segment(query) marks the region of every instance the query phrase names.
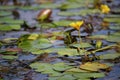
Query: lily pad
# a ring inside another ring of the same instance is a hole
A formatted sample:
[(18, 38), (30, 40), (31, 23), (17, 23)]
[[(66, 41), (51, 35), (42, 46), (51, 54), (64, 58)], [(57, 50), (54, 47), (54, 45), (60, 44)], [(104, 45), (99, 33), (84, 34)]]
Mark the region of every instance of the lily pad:
[(60, 62), (62, 63), (57, 63), (53, 65), (53, 69), (57, 71), (64, 71), (68, 69), (72, 68), (72, 66), (68, 66), (67, 64)]
[(4, 20), (0, 19), (0, 23), (13, 24), (23, 24), (25, 22), (22, 20), (16, 20), (8, 18), (6, 18), (2, 19)]
[(120, 18), (116, 17), (118, 18), (104, 18), (104, 21), (117, 23), (120, 23)]
[(18, 42), (18, 47), (23, 49), (24, 51), (28, 51), (32, 52), (37, 51), (40, 49), (43, 49), (51, 47), (52, 45), (48, 39), (42, 38), (35, 40), (30, 40), (27, 38), (25, 39), (23, 39), (19, 44)]
[(59, 4), (53, 4), (49, 3), (47, 4), (42, 4), (39, 6), (36, 7), (39, 8), (53, 8), (51, 9), (57, 8), (61, 5)]
[(1, 5), (0, 10), (8, 10), (15, 9), (17, 7), (13, 6), (2, 6)]
[(108, 65), (97, 62), (88, 62), (84, 64), (82, 64), (81, 63), (80, 68), (85, 70), (92, 71), (98, 71), (100, 69), (106, 69), (110, 67)]
[(60, 77), (56, 80), (75, 80), (76, 78), (71, 75), (65, 75)]
[(82, 50), (81, 49), (79, 53), (78, 54), (77, 49), (65, 48), (51, 48), (44, 51), (48, 53), (54, 52), (57, 53), (62, 56), (65, 55), (71, 56), (78, 55), (84, 55), (84, 51)]
[(119, 36), (111, 35), (106, 38), (106, 40), (110, 42), (120, 42), (120, 37)]
[(54, 21), (53, 24), (55, 24), (57, 26), (67, 26), (72, 22), (74, 21), (64, 20), (60, 20), (62, 21)]
[(34, 70), (35, 68), (35, 71), (39, 72), (43, 72), (47, 70), (52, 70), (52, 65), (47, 63), (46, 63), (35, 62), (35, 63), (30, 64), (30, 68), (31, 66)]
[(100, 13), (100, 11), (96, 9), (85, 9), (83, 10), (77, 11), (75, 12), (74, 10), (74, 14), (71, 10), (71, 12), (69, 11), (63, 11), (58, 13), (58, 15), (63, 16), (78, 16), (79, 15), (84, 16), (88, 14)]
[(80, 79), (85, 80), (83, 79), (94, 78), (100, 78), (105, 76), (105, 74), (103, 73), (74, 73), (73, 76)]
[(1, 23), (0, 27), (0, 31), (6, 31), (17, 30), (21, 29), (21, 26), (19, 25), (13, 25), (15, 24), (11, 25), (2, 25)]
[(11, 12), (5, 11), (1, 11), (0, 14), (0, 16), (8, 16), (12, 14)]
[(118, 53), (110, 53), (106, 54), (100, 55), (100, 59), (114, 59), (120, 57), (120, 54)]
[(92, 45), (88, 43), (84, 43), (80, 44), (81, 43), (77, 44), (71, 44), (70, 46), (78, 48), (85, 48), (92, 47)]
[(65, 71), (68, 72), (88, 72), (90, 71), (83, 70), (79, 68), (72, 68)]
[(11, 60), (19, 58), (17, 56), (9, 55), (3, 55), (2, 57), (3, 59), (7, 59)]
[(109, 28), (113, 30), (120, 30), (120, 26), (118, 25), (114, 26), (110, 26)]
[(108, 37), (105, 35), (95, 35), (87, 37), (89, 39), (94, 39), (92, 40), (97, 39), (106, 39)]

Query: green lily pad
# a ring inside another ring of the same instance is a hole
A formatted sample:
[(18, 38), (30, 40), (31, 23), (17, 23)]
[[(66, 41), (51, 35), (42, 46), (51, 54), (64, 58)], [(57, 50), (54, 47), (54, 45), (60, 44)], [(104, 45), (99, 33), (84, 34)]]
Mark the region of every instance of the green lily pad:
[(120, 42), (120, 37), (118, 36), (111, 35), (107, 37), (106, 40), (110, 42)]
[(0, 10), (8, 10), (15, 9), (17, 7), (15, 6), (2, 6), (1, 5)]
[(0, 31), (6, 31), (17, 30), (21, 29), (21, 26), (19, 25), (13, 25), (15, 24), (11, 25), (5, 25), (1, 24), (0, 27)]
[(39, 8), (44, 8), (42, 9), (47, 8), (53, 8), (51, 9), (57, 8), (61, 5), (59, 4), (53, 4), (50, 3), (46, 4), (42, 4), (39, 6), (36, 7)]
[(86, 6), (84, 4), (76, 3), (72, 2), (74, 3), (68, 2), (64, 3), (59, 7), (59, 9), (64, 10), (68, 9), (72, 9), (84, 7)]
[(7, 59), (11, 60), (19, 58), (17, 56), (9, 55), (3, 55), (2, 57), (3, 59)]
[(55, 24), (57, 26), (67, 26), (72, 22), (74, 21), (64, 20), (60, 20), (62, 21), (54, 21), (53, 24)]
[(88, 72), (90, 71), (83, 70), (79, 68), (72, 68), (65, 71), (68, 72), (77, 72), (75, 73), (80, 72), (80, 73), (83, 72)]
[(120, 57), (120, 54), (118, 53), (110, 53), (106, 54), (100, 55), (100, 59), (114, 59)]
[(71, 44), (70, 46), (78, 48), (85, 48), (92, 47), (92, 45), (88, 43), (80, 43), (82, 44), (78, 43), (80, 44)]
[(51, 48), (44, 51), (48, 53), (54, 52), (57, 53), (62, 56), (65, 55), (71, 56), (78, 55), (84, 55), (84, 51), (82, 50), (81, 49), (79, 54), (77, 51), (77, 49), (65, 48)]
[(8, 16), (12, 14), (11, 12), (5, 11), (1, 11), (0, 14), (0, 16)]
[(35, 68), (35, 71), (39, 72), (43, 72), (47, 70), (47, 71), (50, 70), (51, 72), (52, 68), (52, 65), (47, 63), (44, 63), (36, 62), (31, 64), (30, 63), (30, 68), (31, 66), (34, 70)]
[(3, 54), (8, 55), (6, 54), (13, 55), (18, 53), (15, 52), (5, 51), (1, 51), (0, 49), (0, 54)]
[(88, 14), (91, 14), (100, 13), (100, 11), (96, 9), (83, 9), (85, 10), (81, 10), (76, 12), (74, 10), (74, 13), (69, 11), (67, 11), (59, 12), (58, 15), (63, 16), (78, 16), (79, 15), (84, 16)]
[(16, 20), (9, 18), (3, 18), (5, 19), (0, 19), (0, 23), (13, 24), (23, 24), (25, 22), (22, 20)]
[(72, 66), (68, 66), (67, 64), (60, 62), (62, 63), (57, 63), (53, 65), (53, 69), (57, 71), (64, 71), (68, 69), (72, 68)]
[(48, 39), (42, 38), (34, 40), (30, 40), (27, 38), (23, 38), (19, 44), (18, 42), (18, 47), (24, 50), (25, 51), (34, 52), (39, 50), (42, 49), (48, 48), (52, 46), (52, 45)]
[(109, 28), (113, 30), (120, 30), (120, 26), (118, 25), (116, 26), (110, 26)]
[(117, 23), (120, 23), (120, 18), (116, 17), (118, 18), (104, 18), (104, 21)]
[(71, 75), (64, 75), (60, 77), (56, 80), (75, 80), (76, 78)]
[(73, 75), (74, 77), (82, 79), (82, 80), (90, 78), (100, 78), (105, 76), (105, 74), (103, 73), (73, 73)]
[(92, 40), (97, 39), (106, 39), (107, 37), (107, 35), (93, 35), (86, 38), (90, 39), (94, 39)]

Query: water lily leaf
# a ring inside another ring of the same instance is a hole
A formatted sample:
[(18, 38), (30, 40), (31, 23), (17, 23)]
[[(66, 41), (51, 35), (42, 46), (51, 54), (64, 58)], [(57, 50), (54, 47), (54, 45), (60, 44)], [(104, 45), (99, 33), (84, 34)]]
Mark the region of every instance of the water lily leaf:
[(18, 57), (17, 56), (9, 55), (3, 55), (2, 58), (4, 59), (8, 59), (12, 60), (13, 59), (17, 59)]
[(19, 25), (5, 25), (1, 24), (0, 27), (0, 31), (7, 31), (14, 30), (18, 30), (22, 27)]
[[(59, 8), (59, 9), (64, 10), (69, 9), (73, 9), (78, 8), (85, 7), (85, 5), (79, 3), (78, 5), (78, 3), (74, 3), (66, 2), (67, 3), (63, 3)], [(71, 4), (72, 4), (72, 5), (71, 6)]]
[(95, 35), (87, 37), (89, 39), (94, 39), (92, 40), (97, 39), (105, 39), (109, 36), (103, 35)]
[(4, 18), (4, 20), (0, 19), (0, 23), (13, 24), (23, 24), (25, 22), (22, 20), (16, 20), (8, 18)]
[(59, 4), (53, 4), (50, 3), (46, 4), (42, 4), (39, 6), (36, 7), (39, 8), (45, 8), (43, 9), (48, 8), (50, 9), (51, 8), (52, 9), (57, 8), (61, 5)]
[(120, 54), (118, 53), (107, 53), (109, 54), (104, 54), (99, 56), (101, 60), (102, 59), (114, 59), (120, 57)]
[(4, 43), (14, 43), (19, 39), (17, 38), (6, 38), (1, 41)]
[(42, 38), (35, 40), (29, 40), (28, 37), (25, 39), (23, 39), (19, 44), (18, 42), (18, 47), (24, 50), (24, 51), (28, 51), (33, 52), (38, 51), (40, 49), (48, 48), (52, 46), (52, 45), (48, 39)]
[(68, 69), (72, 68), (72, 66), (68, 66), (67, 64), (60, 62), (62, 63), (57, 63), (53, 65), (53, 69), (57, 71), (64, 71)]
[(35, 63), (30, 64), (30, 68), (31, 66), (34, 70), (35, 68), (35, 71), (39, 72), (43, 72), (47, 70), (51, 70), (52, 69), (51, 66), (53, 65), (46, 63), (35, 62)]
[(8, 10), (15, 9), (17, 7), (13, 6), (2, 6), (1, 5), (0, 10)]
[(104, 21), (111, 22), (120, 23), (120, 18), (116, 17), (118, 18), (104, 18)]
[(85, 80), (83, 79), (94, 78), (100, 78), (105, 76), (105, 74), (103, 73), (73, 73), (73, 76), (80, 79)]
[(12, 14), (11, 12), (5, 11), (1, 11), (0, 14), (0, 16), (8, 16)]
[(106, 40), (110, 42), (120, 42), (120, 37), (119, 36), (111, 35), (106, 38)]
[(57, 26), (67, 26), (73, 21), (66, 20), (63, 20), (59, 21), (54, 21), (53, 24), (55, 24)]
[(5, 51), (1, 51), (0, 49), (0, 54), (3, 54), (8, 55), (6, 54), (13, 55), (18, 53), (15, 52)]
[(63, 55), (73, 56), (76, 55), (84, 55), (84, 51), (82, 50), (81, 49), (79, 54), (76, 49), (66, 48), (50, 48), (52, 49), (48, 49), (44, 51), (49, 53), (53, 52), (57, 53), (62, 56)]
[(94, 71), (98, 71), (100, 69), (106, 69), (110, 67), (108, 65), (97, 62), (88, 62), (84, 64), (82, 64), (81, 63), (80, 68), (85, 70)]
[(109, 26), (110, 29), (115, 30), (120, 30), (120, 26), (118, 25), (114, 26)]
[(84, 10), (74, 12), (76, 11), (73, 12), (75, 13), (68, 11), (63, 11), (58, 13), (58, 15), (63, 16), (78, 16), (79, 15), (84, 16), (88, 14), (100, 13), (100, 11), (95, 9), (86, 9)]
[(88, 43), (82, 43), (80, 44), (71, 44), (70, 46), (78, 48), (86, 48), (91, 47), (93, 46)]
[(71, 75), (64, 75), (60, 77), (56, 80), (75, 80), (76, 78)]
[(65, 71), (68, 72), (88, 72), (90, 71), (83, 70), (79, 68), (72, 68)]

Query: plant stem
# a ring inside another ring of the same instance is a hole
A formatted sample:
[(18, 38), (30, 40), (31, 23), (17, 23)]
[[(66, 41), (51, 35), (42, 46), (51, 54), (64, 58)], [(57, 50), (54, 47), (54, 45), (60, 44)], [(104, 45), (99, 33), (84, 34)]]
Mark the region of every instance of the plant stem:
[[(82, 45), (82, 39), (80, 35), (80, 30), (78, 30), (79, 42), (84, 53), (85, 51)], [(87, 55), (85, 52), (85, 57)], [(80, 50), (79, 53), (80, 55)]]

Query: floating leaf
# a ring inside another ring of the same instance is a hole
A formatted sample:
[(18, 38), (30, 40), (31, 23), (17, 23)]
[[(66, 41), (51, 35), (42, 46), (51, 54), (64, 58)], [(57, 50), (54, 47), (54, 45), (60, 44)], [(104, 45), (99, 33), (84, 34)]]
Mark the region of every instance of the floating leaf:
[(47, 70), (52, 70), (52, 65), (47, 63), (44, 63), (36, 62), (29, 65), (34, 69), (35, 69), (35, 71), (39, 72), (43, 72)]
[(105, 74), (103, 73), (73, 73), (73, 76), (80, 79), (85, 80), (83, 79), (94, 78), (100, 78), (105, 76)]
[(2, 58), (4, 59), (8, 59), (12, 60), (13, 59), (17, 59), (18, 57), (17, 56), (7, 55), (3, 55)]
[(67, 26), (73, 21), (66, 20), (63, 20), (59, 21), (54, 21), (53, 24), (55, 24), (57, 26)]
[(78, 48), (85, 48), (92, 47), (92, 45), (88, 43), (83, 43), (79, 44), (71, 44), (70, 46)]
[(39, 6), (36, 7), (39, 8), (43, 8), (43, 9), (47, 8), (52, 9), (57, 8), (61, 5), (59, 4), (54, 4), (48, 3), (50, 4), (42, 4)]
[(12, 15), (12, 13), (7, 11), (1, 11), (0, 14), (0, 16), (7, 16)]
[(79, 68), (72, 68), (65, 71), (68, 72), (88, 72), (90, 71), (83, 70)]
[(119, 36), (111, 35), (107, 37), (106, 40), (112, 42), (120, 42), (120, 37)]
[(109, 54), (104, 54), (99, 56), (101, 60), (102, 59), (114, 59), (120, 57), (120, 54), (118, 53), (107, 53)]
[(25, 22), (22, 20), (16, 20), (9, 18), (4, 18), (4, 20), (0, 19), (0, 23), (13, 24), (23, 24)]
[(82, 64), (81, 63), (80, 68), (85, 70), (94, 71), (98, 71), (100, 69), (105, 69), (110, 67), (108, 66), (105, 64), (104, 64), (97, 62), (88, 62), (84, 64)]
[(57, 63), (53, 65), (53, 69), (57, 71), (64, 71), (73, 67), (67, 65), (67, 64), (60, 62), (62, 63)]
[(71, 75), (64, 75), (60, 77), (56, 80), (75, 80), (76, 78)]
[(92, 35), (94, 36), (89, 36), (86, 38), (90, 39), (94, 39), (92, 40), (99, 39), (105, 39), (109, 36), (103, 35)]
[(118, 18), (104, 18), (104, 21), (111, 22), (120, 23), (120, 18), (116, 17)]
[(58, 15), (63, 16), (78, 16), (79, 15), (84, 16), (88, 14), (100, 13), (100, 11), (96, 9), (85, 9), (83, 10), (77, 11), (75, 12), (74, 10), (74, 14), (72, 11), (63, 11), (58, 13)]
[(1, 5), (0, 10), (6, 10), (15, 9), (17, 7), (13, 6), (2, 6)]
[(51, 52), (55, 52), (59, 54), (60, 55), (66, 55), (70, 56), (79, 55), (84, 55), (84, 51), (82, 50), (81, 49), (79, 54), (77, 51), (77, 49), (65, 48), (50, 48), (52, 49), (48, 49), (44, 51), (50, 53)]

